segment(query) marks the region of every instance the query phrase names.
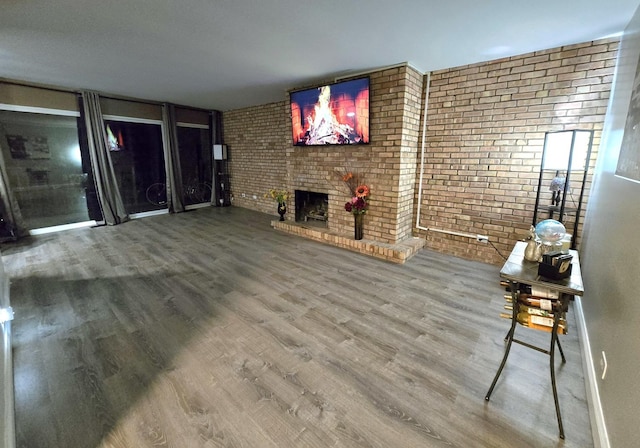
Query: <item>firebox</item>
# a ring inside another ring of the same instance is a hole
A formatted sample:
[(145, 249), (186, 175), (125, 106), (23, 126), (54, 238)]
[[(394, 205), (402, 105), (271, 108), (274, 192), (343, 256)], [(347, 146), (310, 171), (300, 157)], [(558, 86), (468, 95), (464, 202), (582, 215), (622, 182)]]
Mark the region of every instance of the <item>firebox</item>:
[(295, 218), (296, 222), (312, 222), (326, 226), (328, 218), (328, 194), (316, 192), (297, 190), (295, 190)]

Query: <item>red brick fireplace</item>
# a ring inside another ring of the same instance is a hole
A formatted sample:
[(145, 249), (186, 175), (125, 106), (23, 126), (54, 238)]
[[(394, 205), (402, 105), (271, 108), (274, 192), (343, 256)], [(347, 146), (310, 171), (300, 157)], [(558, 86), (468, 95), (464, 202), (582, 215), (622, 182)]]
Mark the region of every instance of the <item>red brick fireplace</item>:
[[(371, 143), (367, 145), (357, 145), (304, 147), (285, 145), (281, 167), (283, 181), (289, 191), (300, 194), (311, 192), (324, 194), (327, 198), (326, 220), (320, 226), (318, 220), (300, 220), (296, 213), (289, 213), (285, 222), (273, 222), (274, 228), (330, 244), (400, 263), (405, 261), (424, 245), (424, 239), (413, 238), (414, 198), (419, 129), (423, 97), (423, 76), (408, 65), (404, 65), (370, 74), (370, 129)], [(354, 241), (354, 217), (344, 209), (344, 205), (350, 198), (349, 191), (342, 181), (342, 175), (349, 171), (357, 173), (370, 188), (369, 209), (364, 219), (364, 240)], [(289, 113), (284, 113), (282, 132), (290, 132)], [(289, 109), (289, 102), (277, 103), (283, 113)]]

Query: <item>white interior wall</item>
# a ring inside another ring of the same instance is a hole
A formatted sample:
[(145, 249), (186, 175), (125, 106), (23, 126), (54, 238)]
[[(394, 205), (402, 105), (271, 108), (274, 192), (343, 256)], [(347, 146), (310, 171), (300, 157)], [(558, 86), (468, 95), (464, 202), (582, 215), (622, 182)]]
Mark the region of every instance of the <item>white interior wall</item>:
[[(609, 440), (596, 440), (596, 446), (628, 447), (637, 446), (640, 433), (637, 411), (640, 395), (637, 379), (640, 368), (640, 299), (637, 284), (640, 274), (640, 184), (614, 176), (640, 53), (640, 13), (637, 11), (626, 30), (622, 40), (609, 110), (607, 116), (591, 196), (588, 207), (581, 249), (581, 259), (585, 292), (582, 303), (594, 366), (595, 377)], [(608, 365), (605, 379), (600, 379), (603, 372), (602, 355), (604, 350)]]

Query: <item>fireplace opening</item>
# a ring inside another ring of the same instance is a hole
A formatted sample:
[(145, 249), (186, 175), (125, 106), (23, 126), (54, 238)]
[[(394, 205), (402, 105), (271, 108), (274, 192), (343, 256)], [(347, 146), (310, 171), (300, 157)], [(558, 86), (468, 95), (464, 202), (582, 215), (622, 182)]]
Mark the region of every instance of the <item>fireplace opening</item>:
[(326, 228), (328, 217), (328, 194), (307, 191), (295, 190), (295, 218), (296, 222), (303, 222), (312, 223), (325, 226)]

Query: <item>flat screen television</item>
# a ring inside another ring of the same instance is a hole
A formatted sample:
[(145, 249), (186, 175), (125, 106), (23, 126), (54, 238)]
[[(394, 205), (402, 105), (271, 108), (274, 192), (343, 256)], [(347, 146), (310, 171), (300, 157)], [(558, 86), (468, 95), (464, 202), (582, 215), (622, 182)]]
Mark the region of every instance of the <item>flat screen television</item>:
[(293, 144), (299, 146), (369, 144), (369, 77), (329, 84), (315, 88), (290, 92)]

